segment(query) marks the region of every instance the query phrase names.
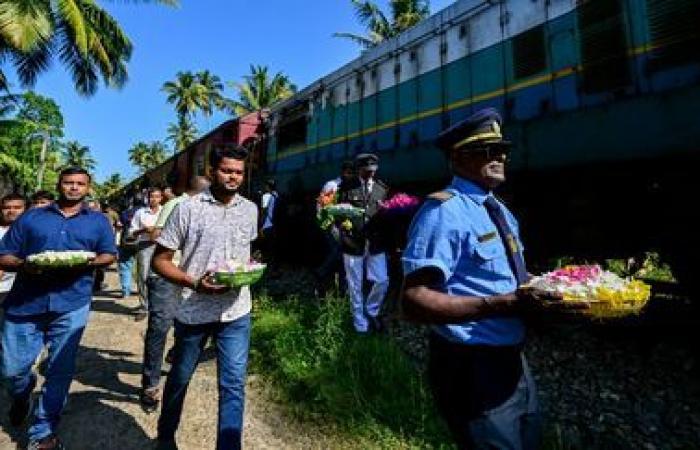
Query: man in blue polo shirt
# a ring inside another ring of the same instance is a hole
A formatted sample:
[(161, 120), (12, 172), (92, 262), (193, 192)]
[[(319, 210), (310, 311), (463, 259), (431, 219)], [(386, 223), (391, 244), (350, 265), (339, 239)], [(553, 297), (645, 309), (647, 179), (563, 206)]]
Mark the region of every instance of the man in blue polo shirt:
[[(69, 168), (60, 173), (57, 188), (60, 194), (58, 201), (46, 207), (29, 210), (16, 221), (0, 243), (0, 270), (18, 273), (15, 282), (3, 305), (5, 309), (5, 320), (2, 331), (1, 373), (8, 383), (13, 402), (9, 411), (11, 424), (17, 427), (23, 424), (30, 410), (30, 398), (37, 379), (31, 369), (44, 346), (48, 347), (46, 379), (39, 396), (29, 429), (29, 450), (59, 449), (64, 448), (54, 433), (74, 374), (77, 349), (88, 318), (95, 269), (106, 267), (114, 262), (116, 253), (113, 231), (106, 217), (100, 212), (90, 210), (83, 202), (89, 191), (91, 178), (83, 168)], [(48, 250), (60, 251), (77, 250), (90, 251), (97, 254), (88, 266), (78, 269), (41, 269), (27, 262), (27, 256)]]
[(430, 346), (429, 376), (439, 410), (446, 420), (460, 449), (490, 449), (533, 450), (539, 447), (539, 419), (535, 387), (521, 351), (524, 343), (525, 329), (519, 314), (525, 310), (557, 309), (583, 306), (560, 302), (560, 296), (522, 287), (528, 280), (516, 218), (491, 192), (505, 180), (505, 164), (511, 145), (501, 136), (501, 116), (493, 109), (484, 109), (442, 133), (436, 144), (447, 153), (454, 179), (446, 190), (432, 194), (416, 216), (409, 232), (409, 242), (403, 257), (405, 280), (403, 299), (404, 311), (409, 318), (433, 325)]

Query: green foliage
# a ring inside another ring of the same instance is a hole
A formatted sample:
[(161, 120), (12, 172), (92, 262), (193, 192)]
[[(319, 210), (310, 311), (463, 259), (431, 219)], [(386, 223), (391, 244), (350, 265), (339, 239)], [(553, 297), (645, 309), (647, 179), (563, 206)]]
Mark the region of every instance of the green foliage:
[[(63, 164), (60, 143), (60, 139), (63, 135), (64, 120), (59, 107), (53, 99), (31, 92), (27, 92), (20, 95), (9, 94), (0, 98), (0, 114), (7, 118), (0, 121), (0, 152), (6, 155), (2, 163), (6, 170), (12, 170), (13, 175), (12, 180), (16, 182), (17, 188), (29, 191), (37, 187), (38, 174), (42, 165), (40, 158), (42, 146), (46, 145), (47, 151), (45, 157), (42, 187), (53, 186), (57, 178), (57, 172)], [(18, 172), (17, 163), (26, 168)]]
[(645, 252), (643, 257), (635, 259), (608, 259), (605, 263), (607, 269), (623, 277), (632, 277), (658, 281), (671, 282), (676, 281), (672, 273), (670, 266), (662, 261), (659, 254), (655, 252)]
[(91, 155), (90, 148), (76, 141), (69, 141), (64, 146), (64, 162), (66, 166), (81, 167), (92, 173), (96, 166), (96, 161)]
[(140, 142), (136, 144), (128, 151), (130, 162), (138, 169), (141, 174), (163, 163), (167, 158), (167, 150), (164, 144), (158, 141), (155, 141), (150, 143)]
[(251, 73), (244, 77), (245, 83), (230, 83), (238, 92), (238, 100), (232, 102), (231, 107), (233, 113), (239, 116), (255, 111), (259, 111), (268, 108), (281, 101), (293, 95), (297, 89), (295, 85), (291, 83), (289, 77), (280, 72), (270, 76), (268, 66), (254, 65), (250, 66)]
[(198, 131), (195, 125), (188, 116), (180, 116), (177, 123), (171, 123), (167, 129), (168, 137), (165, 139), (173, 143), (175, 153), (179, 152), (187, 148), (190, 144), (196, 140)]
[[(132, 54), (132, 44), (115, 19), (92, 0), (63, 0), (59, 1), (37, 0), (3, 0), (0, 4), (0, 52), (12, 62), (21, 83), (25, 86), (33, 86), (39, 74), (47, 70), (52, 59), (58, 59), (72, 76), (76, 90), (82, 95), (91, 95), (96, 92), (100, 76), (107, 86), (121, 87), (128, 78), (126, 65)], [(152, 2), (173, 5), (173, 0), (153, 0)]]
[(358, 21), (367, 28), (367, 37), (351, 33), (335, 33), (334, 36), (349, 39), (366, 48), (370, 48), (407, 30), (429, 16), (430, 12), (429, 0), (389, 0), (389, 14), (385, 13), (375, 2), (368, 0), (351, 0)]
[(393, 341), (384, 336), (358, 336), (349, 325), (351, 321), (347, 301), (340, 299), (329, 298), (319, 304), (292, 299), (282, 303), (274, 303), (267, 299), (256, 300), (251, 355), (253, 369), (271, 376), (296, 413), (306, 418), (322, 419), (330, 422), (351, 436), (361, 436), (371, 441), (378, 448), (431, 448), (451, 447), (449, 437), (434, 408), (424, 378)]

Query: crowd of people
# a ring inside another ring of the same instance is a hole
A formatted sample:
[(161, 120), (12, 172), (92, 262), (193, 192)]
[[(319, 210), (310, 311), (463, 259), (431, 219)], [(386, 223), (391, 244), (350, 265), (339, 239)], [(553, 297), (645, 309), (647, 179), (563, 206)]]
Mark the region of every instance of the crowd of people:
[[(160, 409), (157, 443), (158, 449), (177, 449), (175, 438), (189, 382), (209, 339), (217, 354), (219, 391), (217, 450), (241, 448), (245, 384), (251, 324), (251, 293), (249, 287), (233, 288), (216, 282), (211, 271), (224, 261), (249, 262), (252, 243), (258, 239), (265, 262), (275, 263), (276, 211), (282, 207), (274, 180), (267, 180), (259, 207), (240, 193), (246, 171), (247, 151), (240, 147), (221, 147), (210, 151), (208, 177), (193, 177), (185, 193), (156, 187), (147, 190), (144, 204), (118, 211), (87, 200), (92, 177), (82, 168), (70, 168), (60, 172), (57, 199), (44, 190), (31, 196), (31, 206), (23, 196), (11, 193), (0, 201), (0, 300), (3, 309), (0, 363), (11, 396), (10, 423), (19, 428), (28, 420), (29, 450), (64, 449), (56, 431), (75, 369), (76, 352), (89, 315), (92, 292), (102, 287), (99, 273), (116, 261), (120, 280), (120, 297), (130, 297), (134, 272), (139, 303), (136, 320), (146, 319), (140, 401), (147, 413)], [(401, 241), (403, 282), (400, 296), (405, 318), (431, 325), (429, 376), (438, 407), (460, 448), (537, 449), (539, 444), (539, 417), (534, 382), (522, 353), (525, 333), (522, 314), (547, 309), (584, 307), (545, 292), (523, 287), (528, 277), (516, 218), (492, 192), (505, 181), (505, 165), (512, 145), (501, 135), (501, 118), (495, 110), (486, 108), (443, 132), (435, 143), (448, 159), (453, 178), (450, 185), (426, 198)], [(390, 190), (378, 177), (379, 156), (367, 153), (341, 164), (339, 177), (324, 184), (318, 198), (319, 210), (330, 204), (348, 204), (363, 212), (348, 219), (339, 219), (323, 229), (326, 250), (321, 264), (314, 271), (320, 295), (332, 287), (348, 294), (354, 330), (363, 335), (382, 330), (381, 312), (389, 284), (388, 260), (395, 254), (396, 241), (375, 220)], [(84, 250), (96, 254), (86, 267), (46, 268), (28, 262), (27, 256), (47, 250)], [(30, 400), (36, 381), (32, 368), (44, 346), (48, 348), (46, 379), (32, 414)], [(161, 394), (161, 368), (164, 357), (172, 364)], [(174, 327), (175, 344), (165, 355), (166, 337)]]

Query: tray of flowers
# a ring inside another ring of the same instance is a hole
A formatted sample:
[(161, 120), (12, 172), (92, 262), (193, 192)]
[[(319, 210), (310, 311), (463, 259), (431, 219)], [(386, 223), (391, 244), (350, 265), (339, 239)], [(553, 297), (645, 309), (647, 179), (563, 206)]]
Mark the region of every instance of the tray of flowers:
[(589, 308), (574, 311), (578, 314), (583, 314), (598, 319), (618, 318), (638, 314), (647, 303), (651, 295), (651, 287), (641, 281), (629, 278), (623, 278), (612, 272), (604, 270), (598, 265), (570, 265), (532, 278), (524, 287), (531, 287), (561, 294), (564, 301), (584, 302), (589, 304)]

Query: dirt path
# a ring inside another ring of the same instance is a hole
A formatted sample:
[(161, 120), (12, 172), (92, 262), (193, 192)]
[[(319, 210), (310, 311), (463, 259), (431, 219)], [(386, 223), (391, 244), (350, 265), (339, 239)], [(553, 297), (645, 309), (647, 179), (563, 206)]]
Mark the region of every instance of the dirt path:
[[(153, 448), (158, 414), (145, 414), (138, 405), (138, 391), (140, 380), (141, 359), (146, 321), (134, 322), (131, 308), (136, 306), (135, 298), (119, 299), (109, 296), (113, 292), (108, 290), (105, 294), (95, 298), (91, 318), (81, 344), (76, 375), (71, 388), (71, 394), (58, 432), (69, 450), (139, 450)], [(248, 378), (245, 424), (245, 447), (252, 449), (328, 448), (347, 447), (331, 437), (319, 435), (319, 431), (306, 429), (286, 416), (283, 408), (271, 401), (259, 377), (252, 375)], [(200, 450), (213, 449), (215, 445), (217, 403), (216, 361), (211, 358), (201, 363), (190, 385), (180, 428), (177, 436), (180, 450)], [(7, 420), (8, 399), (4, 391), (0, 396), (0, 450), (8, 450), (16, 448)], [(116, 273), (108, 272), (107, 283), (113, 287), (117, 285)]]

